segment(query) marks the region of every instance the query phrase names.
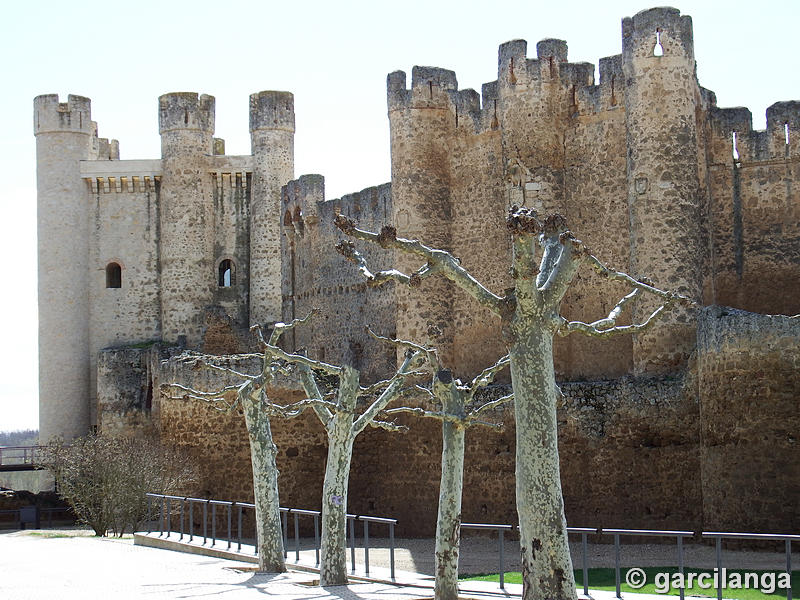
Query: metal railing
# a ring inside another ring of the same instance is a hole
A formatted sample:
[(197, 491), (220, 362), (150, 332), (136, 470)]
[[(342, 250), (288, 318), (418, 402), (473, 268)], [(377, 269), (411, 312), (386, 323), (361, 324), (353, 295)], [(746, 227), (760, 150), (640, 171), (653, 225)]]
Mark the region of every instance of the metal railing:
[[(583, 576), (583, 593), (588, 596), (589, 585), (588, 560), (588, 535), (592, 534), (613, 536), (614, 544), (614, 562), (616, 597), (621, 599), (620, 537), (663, 537), (676, 538), (678, 570), (682, 581), (684, 574), (684, 556), (683, 539), (695, 537), (695, 532), (678, 530), (613, 529), (609, 528), (580, 528), (567, 527), (568, 534), (580, 534), (582, 551), (581, 569)], [(715, 540), (717, 573), (723, 573), (722, 549), (722, 540), (730, 539), (784, 542), (786, 566), (786, 572), (791, 583), (792, 564), (791, 555), (791, 543), (800, 541), (800, 535), (788, 534), (735, 533), (719, 532), (701, 532), (697, 536)], [(499, 572), (499, 587), (505, 590), (504, 579), (505, 566), (504, 559), (504, 532), (519, 530), (518, 525), (463, 523), (461, 529), (472, 529), (493, 530), (498, 532)], [(717, 589), (717, 600), (722, 600), (723, 586), (719, 585)], [(786, 590), (787, 596), (786, 600), (792, 600), (791, 587)], [(681, 600), (685, 598), (685, 590), (681, 587), (679, 594)]]
[[(792, 600), (791, 578), (792, 576), (791, 545), (793, 541), (800, 541), (800, 535), (786, 534), (733, 533), (720, 532), (702, 532), (701, 537), (715, 539), (715, 546), (717, 570), (718, 576), (721, 577), (723, 572), (722, 551), (722, 539), (750, 540), (771, 541), (776, 542), (783, 541), (785, 550), (786, 568), (785, 572), (788, 574), (790, 584), (786, 591), (786, 600)], [(722, 600), (722, 595), (723, 585), (717, 585), (717, 599)]]
[(34, 470), (37, 466), (37, 457), (46, 446), (0, 446), (0, 470)]
[[(187, 536), (190, 543), (194, 540), (194, 515), (195, 505), (200, 505), (198, 510), (202, 509), (202, 518), (203, 546), (210, 542), (210, 547), (215, 547), (218, 541), (227, 541), (227, 551), (236, 543), (238, 553), (242, 551), (243, 509), (255, 509), (255, 505), (250, 503), (215, 500), (147, 493), (147, 533), (153, 533), (152, 525), (153, 503), (158, 503), (158, 527), (159, 537), (168, 537), (173, 533), (178, 533), (180, 542)], [(389, 539), (390, 577), (395, 581), (395, 562), (394, 529), (397, 521), (393, 519), (360, 515), (347, 514), (352, 569), (352, 573), (356, 572), (355, 552), (356, 548), (355, 521), (363, 522), (363, 531), (365, 574), (369, 578), (369, 523), (389, 525)], [(281, 515), (284, 557), (288, 559), (289, 537), (289, 516), (293, 517), (295, 562), (300, 563), (300, 527), (299, 520), (301, 516), (313, 518), (314, 532), (315, 568), (320, 565), (320, 511), (280, 507)], [(217, 533), (217, 507), (223, 507), (227, 524), (227, 535), (221, 540)], [(177, 531), (172, 531), (172, 514), (176, 502), (180, 525)], [(258, 554), (257, 531), (254, 530), (254, 555)], [(233, 516), (236, 510), (236, 536), (233, 536)], [(185, 524), (186, 508), (188, 504), (188, 531)], [(211, 523), (211, 534), (208, 530), (209, 512)]]
[[(601, 529), (597, 531), (602, 535), (613, 535), (614, 539), (615, 563), (615, 577), (616, 597), (621, 598), (620, 546), (619, 540), (620, 536), (675, 537), (677, 541), (678, 569), (682, 577), (684, 572), (683, 561), (683, 537), (693, 537), (694, 532), (688, 531), (658, 530), (640, 530), (618, 529)], [(588, 577), (586, 569), (584, 565), (584, 591), (588, 590)], [(683, 587), (681, 587), (679, 597), (683, 600), (685, 593)]]

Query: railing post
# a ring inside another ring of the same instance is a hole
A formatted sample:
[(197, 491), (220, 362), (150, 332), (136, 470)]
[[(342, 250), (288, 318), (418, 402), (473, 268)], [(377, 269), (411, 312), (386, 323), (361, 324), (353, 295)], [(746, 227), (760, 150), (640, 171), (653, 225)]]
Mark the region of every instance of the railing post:
[(582, 563), (583, 583), (583, 587), (584, 595), (588, 597), (588, 574), (587, 553), (588, 547), (587, 539), (588, 535), (585, 531), (581, 534), (582, 544)]
[(232, 545), (232, 506), (233, 506), (230, 502), (227, 506), (227, 549), (229, 550)]
[(351, 559), (351, 564), (352, 568), (351, 571), (354, 575), (356, 571), (355, 554), (355, 529), (354, 524), (356, 517), (348, 518), (346, 515), (346, 520), (349, 520), (350, 541)]
[(159, 516), (159, 537), (163, 537), (165, 527), (166, 519), (165, 514), (165, 505), (166, 499), (162, 496), (161, 498)]
[(167, 506), (166, 516), (167, 520), (167, 537), (170, 538), (171, 536), (171, 498), (166, 498)]
[(150, 534), (152, 530), (151, 511), (152, 497), (146, 494), (147, 508), (146, 516), (147, 522), (147, 533)]
[(505, 589), (504, 584), (504, 532), (502, 529), (498, 529), (499, 548), (500, 570), (499, 577), (500, 589)]
[(721, 544), (722, 540), (721, 537), (716, 537), (716, 555), (718, 580), (717, 585), (717, 599), (722, 600), (722, 587), (719, 581), (722, 577), (723, 572), (722, 569), (722, 555)]
[(621, 589), (620, 566), (620, 553), (619, 538), (619, 534), (614, 534), (615, 560), (615, 580), (616, 598), (621, 598)]
[(241, 553), (242, 529), (242, 506), (239, 504), (237, 504), (238, 513), (237, 524), (237, 551)]
[(179, 500), (180, 504), (180, 532), (179, 541), (183, 541), (184, 531), (184, 514), (185, 498)]
[(216, 504), (212, 502), (212, 542), (211, 546), (214, 547), (216, 543)]
[(392, 581), (396, 580), (395, 579), (395, 573), (394, 534), (394, 523), (389, 523), (390, 547), (390, 576)]
[(284, 545), (284, 558), (286, 559), (288, 556), (288, 513), (291, 509), (284, 510), (281, 515), (282, 519), (283, 547)]
[[(678, 568), (680, 576), (680, 581), (683, 582), (685, 581), (683, 575), (684, 575), (683, 554), (683, 535), (677, 536), (678, 556)], [(684, 600), (685, 592), (685, 586), (681, 585), (679, 593), (680, 600)]]
[(295, 512), (293, 522), (294, 520), (295, 553), (296, 555), (295, 562), (298, 564), (300, 557), (299, 529), (299, 514)]
[(792, 600), (792, 596), (791, 581), (792, 573), (791, 550), (791, 539), (785, 539), (786, 565), (786, 571), (788, 575), (789, 579), (789, 586), (786, 591), (787, 593), (787, 600)]
[(365, 576), (369, 577), (369, 521), (364, 519), (363, 524), (364, 545), (365, 567)]
[(319, 515), (314, 513), (314, 524), (315, 546), (315, 566), (319, 566), (320, 562), (320, 544), (319, 521)]
[(207, 499), (203, 504), (203, 545), (205, 545), (207, 541), (207, 519), (208, 521), (207, 509), (209, 501)]
[(193, 540), (193, 510), (194, 500), (189, 498), (189, 542), (191, 543)]
[(255, 518), (255, 506), (253, 506), (254, 514), (254, 555), (259, 555), (259, 549), (258, 551), (259, 546), (258, 527), (258, 522)]

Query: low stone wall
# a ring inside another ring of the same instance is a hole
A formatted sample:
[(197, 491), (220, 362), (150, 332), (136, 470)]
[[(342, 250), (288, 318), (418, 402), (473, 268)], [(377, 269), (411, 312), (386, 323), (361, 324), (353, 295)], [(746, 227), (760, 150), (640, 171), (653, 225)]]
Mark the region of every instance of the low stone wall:
[[(698, 350), (683, 375), (564, 383), (558, 413), (562, 484), (568, 524), (578, 526), (792, 532), (800, 526), (800, 452), (798, 448), (800, 381), (800, 318), (760, 315), (710, 306), (699, 313)], [(200, 495), (248, 502), (253, 496), (247, 436), (240, 412), (221, 412), (204, 402), (154, 396), (151, 418), (137, 411), (137, 395), (147, 385), (136, 379), (153, 374), (143, 367), (129, 377), (112, 378), (120, 364), (144, 365), (144, 358), (129, 349), (108, 354), (100, 363), (109, 394), (100, 400), (104, 415), (117, 409), (158, 426), (165, 442), (178, 444), (194, 455), (201, 467)], [(441, 458), (440, 423), (406, 415), (397, 421), (410, 426), (407, 434), (369, 428), (356, 439), (351, 472), (349, 506), (350, 512), (398, 518), (397, 536), (429, 536), (434, 533)], [(512, 405), (508, 405), (487, 415), (487, 420), (505, 425), (501, 430), (477, 427), (467, 431), (462, 517), (464, 521), (510, 523), (516, 520), (514, 484), (515, 428)], [(279, 487), (283, 506), (319, 509), (327, 446), (324, 430), (310, 410), (292, 420), (273, 419), (273, 434), (278, 449)], [(158, 366), (155, 390), (161, 382), (176, 381), (198, 389), (215, 389), (230, 382), (211, 371), (195, 368), (187, 357), (174, 357)], [(285, 380), (269, 392), (278, 402), (302, 398), (298, 384)], [(255, 373), (261, 368), (259, 359), (214, 357), (240, 370)], [(486, 400), (509, 392), (508, 386), (498, 385), (485, 390)]]

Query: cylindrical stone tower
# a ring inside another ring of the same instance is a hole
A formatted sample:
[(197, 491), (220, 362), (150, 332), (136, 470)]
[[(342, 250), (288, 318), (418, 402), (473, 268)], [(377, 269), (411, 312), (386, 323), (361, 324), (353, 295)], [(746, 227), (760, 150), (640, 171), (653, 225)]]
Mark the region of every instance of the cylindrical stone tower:
[(88, 202), (86, 185), (80, 175), (79, 161), (90, 158), (94, 128), (91, 120), (90, 99), (69, 94), (67, 103), (60, 103), (58, 95), (43, 95), (34, 98), (34, 133), (36, 137), (37, 163), (39, 355), (39, 439), (42, 444), (59, 435), (67, 440), (87, 434), (90, 426), (89, 387), (88, 218)]
[[(622, 65), (626, 82), (625, 97), (627, 137), (627, 173), (632, 275), (650, 277), (660, 288), (677, 291), (699, 301), (701, 294), (701, 260), (703, 251), (699, 237), (699, 201), (697, 120), (698, 85), (696, 81), (691, 18), (672, 8), (653, 8), (622, 21), (623, 46)], [(633, 353), (635, 373), (668, 373), (682, 367), (695, 345), (695, 320), (688, 311), (674, 310), (646, 334), (635, 336)], [(656, 305), (652, 298), (639, 300), (635, 313), (637, 321), (645, 319)]]
[(294, 139), (295, 123), (293, 97), (292, 93), (277, 91), (263, 91), (250, 95), (250, 119), (251, 147), (253, 159), (253, 180), (251, 186), (250, 219), (250, 325), (273, 322), (281, 319), (281, 245), (280, 236), (281, 202), (281, 188), (294, 178)]
[(213, 190), (207, 167), (208, 157), (212, 152), (215, 112), (215, 99), (211, 96), (192, 93), (171, 93), (159, 97), (159, 122), (162, 152), (162, 175), (160, 191), (160, 267), (162, 338), (167, 343), (185, 342), (189, 347), (198, 347), (202, 337), (204, 308), (212, 303), (215, 283)]
[[(390, 129), (393, 219), (398, 235), (417, 239), (434, 248), (452, 249), (451, 164), (451, 142), (455, 129), (454, 111), (449, 92), (458, 90), (455, 72), (446, 69), (415, 66), (412, 71), (411, 90), (406, 89), (406, 74), (401, 71), (390, 73), (387, 79), (387, 95)], [(437, 347), (446, 363), (451, 361), (453, 335), (452, 306), (446, 299), (456, 296), (453, 286), (442, 277), (432, 277), (422, 281), (420, 290), (410, 290), (405, 286), (395, 286), (398, 312), (396, 334), (400, 338), (424, 343), (428, 341)], [(395, 259), (399, 269), (409, 274), (421, 266), (419, 259), (397, 252)]]

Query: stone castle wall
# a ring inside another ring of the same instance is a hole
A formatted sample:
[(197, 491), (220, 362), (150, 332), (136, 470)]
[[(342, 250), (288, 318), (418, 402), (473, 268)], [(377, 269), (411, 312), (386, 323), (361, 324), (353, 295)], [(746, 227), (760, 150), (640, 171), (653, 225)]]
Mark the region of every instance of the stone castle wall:
[(704, 310), (698, 334), (698, 386), (701, 416), (703, 521), (708, 529), (722, 531), (735, 529), (768, 532), (796, 531), (800, 524), (800, 508), (797, 501), (800, 494), (800, 443), (797, 438), (800, 425), (798, 402), (800, 395), (800, 316), (791, 317), (755, 314), (719, 307), (709, 307)]
[[(475, 276), (498, 294), (509, 286), (510, 245), (503, 218), (512, 203), (564, 214), (572, 230), (603, 262), (699, 301), (760, 313), (800, 314), (800, 102), (780, 102), (767, 109), (767, 130), (754, 132), (748, 109), (716, 107), (716, 97), (696, 80), (691, 19), (672, 8), (656, 8), (623, 20), (621, 54), (601, 59), (596, 83), (593, 64), (568, 62), (566, 41), (541, 40), (532, 59), (523, 39), (499, 47), (497, 79), (476, 90), (460, 90), (453, 70), (414, 66), (409, 87), (402, 70), (386, 78), (393, 182), (327, 201), (322, 175), (293, 176), (294, 99), (288, 92), (261, 92), (250, 97), (251, 156), (225, 156), (223, 141), (214, 138), (214, 98), (190, 93), (168, 94), (159, 98), (160, 160), (122, 161), (117, 142), (98, 138), (86, 97), (39, 96), (34, 103), (39, 185), (41, 434), (80, 435), (94, 422), (109, 431), (154, 427), (204, 460), (204, 489), (211, 495), (245, 500), (251, 492), (247, 446), (241, 419), (196, 403), (150, 397), (159, 382), (171, 377), (202, 388), (220, 382), (177, 361), (155, 368), (164, 351), (134, 346), (154, 341), (221, 355), (242, 352), (254, 346), (246, 326), (316, 314), (309, 323), (286, 334), (284, 346), (329, 362), (353, 364), (371, 381), (389, 376), (396, 366), (396, 353), (368, 336), (365, 329), (435, 345), (458, 376), (470, 376), (505, 353), (497, 320), (441, 277), (428, 278), (415, 290), (392, 284), (374, 290), (332, 247), (343, 237), (333, 226), (334, 214), (345, 213), (370, 230), (392, 223), (400, 234), (452, 251)], [(756, 515), (779, 513), (775, 528), (797, 527), (796, 489), (793, 401), (797, 391), (797, 329), (792, 319), (709, 310), (699, 315), (679, 310), (645, 335), (601, 340), (570, 337), (555, 344), (555, 368), (566, 396), (558, 417), (567, 515), (573, 525), (766, 528)], [(440, 447), (438, 425), (415, 421), (409, 436), (368, 431), (355, 443), (351, 511), (398, 517), (407, 536), (432, 532)], [(513, 520), (513, 423), (508, 412), (504, 432), (469, 431), (463, 517), (468, 520)], [(312, 509), (318, 502), (326, 440), (311, 417), (276, 426), (284, 503)], [(581, 270), (563, 304), (564, 317), (591, 321), (604, 316), (628, 290)], [(409, 274), (422, 266), (406, 256), (358, 243), (373, 271), (394, 266)], [(112, 261), (122, 266), (122, 288), (105, 287), (105, 267)], [(232, 261), (231, 287), (218, 285), (222, 261)], [(643, 300), (631, 312), (640, 321), (652, 307)], [(768, 410), (755, 411), (753, 398), (763, 398)], [(275, 394), (293, 398), (291, 387)]]

